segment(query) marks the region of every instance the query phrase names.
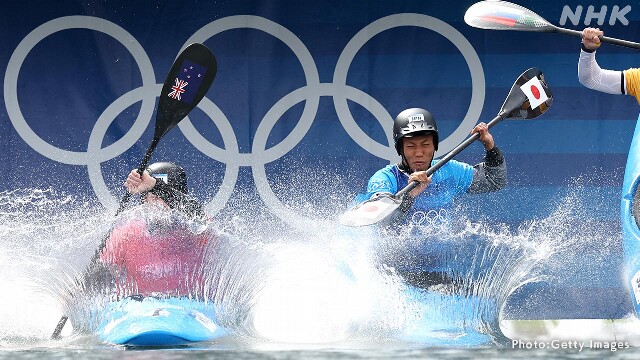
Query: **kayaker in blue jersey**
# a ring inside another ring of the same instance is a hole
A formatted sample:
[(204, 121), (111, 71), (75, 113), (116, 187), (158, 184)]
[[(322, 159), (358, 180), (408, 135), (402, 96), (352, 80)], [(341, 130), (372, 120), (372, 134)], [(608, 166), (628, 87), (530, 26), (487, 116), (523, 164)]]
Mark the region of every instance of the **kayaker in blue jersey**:
[(411, 108), (401, 112), (394, 120), (393, 135), (396, 151), (401, 157), (400, 163), (389, 165), (378, 171), (370, 178), (363, 200), (396, 193), (413, 180), (421, 183), (405, 197), (400, 207), (399, 217), (395, 217), (393, 225), (400, 223), (432, 226), (397, 226), (386, 228), (392, 231), (417, 230), (411, 233), (412, 239), (403, 238), (401, 244), (396, 241), (398, 235), (390, 234), (388, 241), (381, 241), (378, 250), (379, 261), (394, 269), (409, 284), (422, 288), (432, 289), (432, 286), (452, 285), (461, 284), (461, 275), (465, 270), (461, 261), (451, 261), (459, 249), (455, 243), (439, 241), (442, 236), (447, 237), (437, 231), (433, 232), (435, 225), (448, 225), (449, 221), (447, 212), (458, 195), (466, 193), (483, 193), (500, 190), (506, 186), (506, 163), (503, 155), (497, 147), (486, 123), (479, 123), (472, 129), (471, 134), (478, 133), (486, 151), (483, 162), (473, 166), (452, 159), (429, 177), (426, 174), (426, 170), (438, 161), (433, 159), (439, 144), (439, 136), (436, 121), (429, 111), (419, 108)]
[[(437, 125), (431, 113), (422, 108), (413, 108), (402, 111), (395, 119), (393, 126), (393, 137), (397, 153), (401, 156), (401, 163), (389, 165), (375, 173), (369, 180), (364, 200), (387, 194), (394, 194), (413, 180), (421, 183), (406, 196), (400, 208), (405, 214), (405, 221), (421, 219), (430, 212), (440, 214), (443, 209), (448, 210), (456, 196), (463, 193), (481, 193), (501, 190), (506, 184), (506, 163), (503, 155), (496, 145), (486, 123), (478, 123), (470, 133), (478, 133), (486, 151), (484, 161), (474, 166), (458, 161), (451, 160), (430, 177), (426, 176), (426, 170), (435, 163), (434, 154), (438, 150), (439, 140)], [(416, 218), (416, 212), (420, 212)]]

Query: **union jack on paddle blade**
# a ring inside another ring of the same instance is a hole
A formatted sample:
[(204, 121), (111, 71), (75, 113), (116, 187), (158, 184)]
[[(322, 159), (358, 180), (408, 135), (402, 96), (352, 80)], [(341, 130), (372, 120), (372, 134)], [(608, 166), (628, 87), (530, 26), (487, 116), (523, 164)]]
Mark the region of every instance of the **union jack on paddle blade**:
[(168, 96), (176, 100), (189, 104), (192, 102), (207, 71), (207, 68), (188, 60), (184, 60), (180, 69), (176, 76), (174, 85), (171, 88), (171, 92), (169, 92)]

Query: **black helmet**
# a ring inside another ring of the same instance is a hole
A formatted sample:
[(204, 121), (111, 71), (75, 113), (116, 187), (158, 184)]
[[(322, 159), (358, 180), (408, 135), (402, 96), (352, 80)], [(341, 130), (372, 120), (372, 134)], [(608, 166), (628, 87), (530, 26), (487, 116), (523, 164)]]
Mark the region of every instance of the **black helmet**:
[(186, 194), (188, 190), (187, 187), (187, 183), (186, 174), (183, 168), (171, 162), (158, 162), (148, 166), (147, 170), (150, 175), (161, 181), (163, 181), (176, 190)]
[(434, 148), (437, 152), (439, 142), (437, 126), (434, 118), (427, 110), (419, 108), (411, 108), (403, 111), (394, 119), (393, 136), (396, 150), (400, 156), (402, 143), (400, 140), (405, 137), (410, 137), (429, 134), (433, 135)]

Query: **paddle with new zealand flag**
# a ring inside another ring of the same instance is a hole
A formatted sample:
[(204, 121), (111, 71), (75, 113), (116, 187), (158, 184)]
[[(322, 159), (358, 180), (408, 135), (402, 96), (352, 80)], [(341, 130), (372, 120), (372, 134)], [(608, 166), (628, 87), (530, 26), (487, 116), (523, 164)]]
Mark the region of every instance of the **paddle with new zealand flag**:
[[(205, 45), (198, 43), (193, 43), (186, 47), (178, 56), (174, 62), (164, 82), (160, 97), (156, 115), (154, 137), (148, 149), (137, 169), (138, 173), (142, 174), (159, 142), (165, 134), (178, 124), (182, 120), (197, 106), (209, 89), (217, 73), (217, 61), (212, 52)], [(59, 321), (52, 335), (52, 339), (58, 339), (68, 317), (64, 314)], [(121, 213), (129, 199), (131, 194), (127, 192), (123, 197), (115, 214), (116, 216)], [(99, 257), (99, 253), (105, 246), (109, 233), (103, 240), (96, 252), (91, 264)]]

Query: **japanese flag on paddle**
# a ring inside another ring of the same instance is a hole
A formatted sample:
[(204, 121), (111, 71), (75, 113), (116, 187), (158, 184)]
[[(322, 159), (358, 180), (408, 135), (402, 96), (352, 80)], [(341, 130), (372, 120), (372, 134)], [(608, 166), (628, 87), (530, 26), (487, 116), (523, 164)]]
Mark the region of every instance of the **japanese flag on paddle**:
[(535, 109), (546, 101), (548, 98), (541, 83), (538, 77), (534, 76), (520, 87), (529, 100), (531, 109)]

